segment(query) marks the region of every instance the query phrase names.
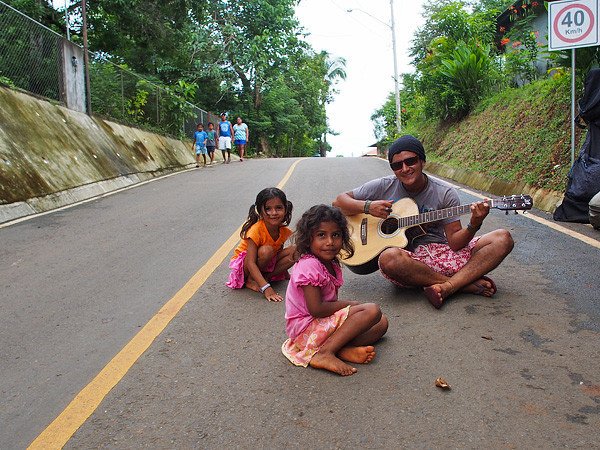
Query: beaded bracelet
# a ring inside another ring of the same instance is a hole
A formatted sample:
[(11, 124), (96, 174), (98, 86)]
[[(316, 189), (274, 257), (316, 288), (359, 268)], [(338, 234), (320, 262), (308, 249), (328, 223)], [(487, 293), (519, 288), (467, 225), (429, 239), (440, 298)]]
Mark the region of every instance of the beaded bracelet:
[(480, 225), (476, 227), (474, 226), (470, 223), (469, 222), (466, 228), (473, 233), (476, 233), (481, 227), (481, 225)]
[(369, 214), (370, 203), (371, 205), (372, 201), (370, 200), (366, 200), (364, 206), (363, 210), (365, 214)]

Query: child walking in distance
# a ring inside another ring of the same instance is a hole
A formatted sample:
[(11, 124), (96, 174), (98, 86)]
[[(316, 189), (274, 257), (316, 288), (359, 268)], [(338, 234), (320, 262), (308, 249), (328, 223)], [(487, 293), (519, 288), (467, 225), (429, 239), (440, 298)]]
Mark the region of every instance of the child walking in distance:
[(361, 304), (356, 301), (338, 301), (338, 291), (344, 282), (338, 256), (352, 256), (354, 252), (346, 218), (338, 208), (325, 205), (316, 205), (305, 212), (297, 224), (296, 235), (296, 250), (300, 257), (293, 270), (286, 294), (286, 331), (289, 338), (282, 344), (282, 352), (294, 365), (324, 369), (345, 376), (355, 374), (358, 370), (347, 363), (369, 363), (375, 356), (375, 349), (372, 345), (386, 333), (389, 321), (382, 313), (379, 306), (373, 303)]
[(196, 160), (196, 167), (199, 168), (200, 155), (202, 155), (203, 159), (204, 166), (206, 166), (206, 159), (207, 151), (206, 147), (207, 133), (203, 130), (203, 126), (200, 122), (197, 126), (197, 130), (195, 131), (194, 136), (193, 151), (195, 148)]
[(226, 285), (234, 290), (245, 287), (263, 294), (268, 301), (280, 302), (284, 299), (273, 288), (269, 282), (283, 280), (288, 276), (288, 270), (294, 263), (295, 246), (282, 247), (286, 240), (291, 236), (292, 232), (288, 227), (291, 219), (293, 205), (287, 199), (283, 191), (277, 188), (271, 187), (260, 191), (254, 204), (250, 206), (247, 220), (243, 225), (240, 235), (241, 241), (234, 253), (229, 266), (231, 270), (228, 281)]
[(212, 165), (214, 162), (214, 155), (216, 144), (216, 132), (214, 129), (214, 125), (212, 122), (208, 122), (208, 131), (206, 131), (207, 135), (206, 146), (207, 150), (210, 160), (209, 164)]

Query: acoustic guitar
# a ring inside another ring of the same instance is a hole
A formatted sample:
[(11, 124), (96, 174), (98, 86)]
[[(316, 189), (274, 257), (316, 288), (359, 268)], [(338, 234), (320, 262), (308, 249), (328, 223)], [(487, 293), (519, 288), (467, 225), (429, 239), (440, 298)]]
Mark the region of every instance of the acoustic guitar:
[[(359, 214), (347, 217), (355, 250), (353, 257), (341, 260), (353, 272), (359, 274), (370, 274), (378, 269), (377, 259), (380, 253), (387, 248), (394, 247), (404, 248), (417, 237), (426, 234), (420, 225), (470, 213), (471, 204), (467, 204), (423, 213), (419, 213), (417, 204), (411, 198), (403, 198), (394, 203), (390, 214), (386, 220), (366, 214)], [(512, 195), (488, 200), (490, 207), (507, 211), (528, 210), (533, 207), (533, 199), (527, 195)], [(418, 229), (410, 229), (417, 226)]]

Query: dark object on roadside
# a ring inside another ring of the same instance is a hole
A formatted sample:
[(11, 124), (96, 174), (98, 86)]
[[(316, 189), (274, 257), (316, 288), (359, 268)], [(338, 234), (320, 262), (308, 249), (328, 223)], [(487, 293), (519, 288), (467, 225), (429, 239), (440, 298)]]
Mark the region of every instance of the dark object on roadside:
[(600, 69), (592, 69), (587, 75), (584, 86), (584, 94), (579, 103), (579, 114), (575, 120), (577, 125), (582, 128), (588, 127), (588, 132), (579, 154), (570, 171), (565, 194), (562, 203), (554, 213), (554, 220), (569, 222), (589, 223), (589, 203), (593, 196), (600, 191)]
[(589, 203), (589, 220), (592, 225), (595, 229), (600, 230), (600, 192), (598, 192), (592, 199)]

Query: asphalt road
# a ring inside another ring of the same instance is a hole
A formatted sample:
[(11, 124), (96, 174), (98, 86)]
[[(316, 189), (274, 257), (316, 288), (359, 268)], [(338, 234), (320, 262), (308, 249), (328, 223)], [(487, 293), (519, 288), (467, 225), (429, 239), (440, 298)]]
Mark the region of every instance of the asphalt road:
[[(346, 281), (340, 297), (379, 303), (390, 320), (389, 332), (379, 345), (376, 360), (346, 379), (323, 371), (292, 367), (279, 351), (284, 335), (284, 304), (267, 303), (257, 294), (225, 288), (228, 257), (220, 264), (66, 444), (66, 448), (425, 448), (448, 447), (475, 448), (600, 448), (600, 249), (521, 215), (506, 215), (493, 210), (481, 232), (501, 227), (510, 230), (517, 244), (505, 262), (491, 274), (500, 289), (493, 299), (459, 294), (437, 312), (419, 291), (397, 289), (377, 274), (358, 276), (345, 269)], [(242, 223), (259, 189), (279, 184), (295, 159), (247, 160), (185, 172), (64, 210), (0, 229), (0, 448), (27, 447), (167, 302), (195, 275)], [(312, 204), (329, 203), (338, 194), (390, 170), (383, 160), (351, 158), (313, 158), (300, 161), (283, 188), (294, 205), (294, 221)], [(566, 226), (597, 241), (600, 234), (584, 224)], [(453, 388), (444, 392), (433, 385), (437, 376), (443, 376)], [(463, 191), (459, 192), (464, 203), (477, 199)], [(276, 287), (283, 294), (285, 282)]]

